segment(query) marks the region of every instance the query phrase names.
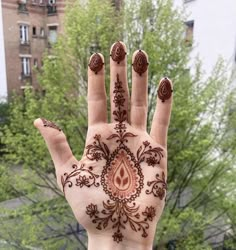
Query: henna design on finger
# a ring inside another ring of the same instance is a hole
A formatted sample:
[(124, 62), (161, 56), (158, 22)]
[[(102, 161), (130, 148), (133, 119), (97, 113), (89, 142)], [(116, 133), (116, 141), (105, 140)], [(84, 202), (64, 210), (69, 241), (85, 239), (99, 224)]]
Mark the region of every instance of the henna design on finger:
[(162, 173), (162, 177), (160, 178), (159, 174), (156, 174), (156, 180), (152, 181), (148, 181), (147, 184), (150, 188), (151, 186), (151, 190), (146, 190), (146, 194), (152, 194), (156, 197), (160, 198), (162, 201), (165, 196), (167, 189), (167, 183), (165, 181), (165, 175), (163, 171)]
[(97, 53), (95, 53), (91, 58), (88, 66), (89, 66), (90, 69), (95, 72), (96, 75), (103, 67), (104, 63), (102, 57)]
[(158, 95), (159, 99), (161, 99), (163, 103), (164, 102), (171, 97), (173, 91), (172, 88), (171, 84), (169, 79), (165, 77), (160, 83), (159, 86), (158, 91)]
[(113, 60), (114, 61), (118, 63), (118, 64), (123, 60), (124, 60), (125, 57), (127, 53), (125, 52), (124, 47), (121, 42), (119, 42), (119, 41), (115, 43), (112, 48), (111, 55), (110, 55)]
[[(70, 188), (73, 186), (73, 180), (70, 178), (77, 176), (79, 177), (75, 179), (76, 183), (75, 185), (80, 187), (81, 188), (84, 186), (90, 187), (94, 185), (96, 187), (100, 186), (100, 184), (95, 180), (100, 176), (98, 175), (93, 173), (93, 168), (91, 165), (89, 168), (85, 168), (85, 164), (83, 164), (80, 166), (73, 164), (72, 167), (74, 170), (68, 174), (69, 173), (64, 173), (63, 177), (62, 175), (61, 178), (61, 182), (63, 189), (64, 194), (66, 185)], [(86, 174), (82, 176), (79, 174), (83, 173)]]
[(55, 129), (59, 131), (61, 131), (61, 129), (54, 123), (50, 121), (45, 119), (46, 118), (39, 118), (42, 120), (44, 127), (50, 127)]
[(147, 58), (145, 54), (145, 53), (140, 50), (139, 50), (137, 54), (135, 56), (134, 61), (132, 65), (135, 72), (137, 72), (140, 76), (147, 71), (148, 66), (149, 64), (147, 60)]

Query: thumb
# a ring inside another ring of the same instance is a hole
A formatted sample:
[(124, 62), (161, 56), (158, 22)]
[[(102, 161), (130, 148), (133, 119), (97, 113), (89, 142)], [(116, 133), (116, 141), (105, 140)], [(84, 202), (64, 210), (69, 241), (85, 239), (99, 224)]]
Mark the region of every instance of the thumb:
[(67, 141), (65, 135), (59, 127), (55, 124), (43, 118), (39, 118), (34, 121), (34, 125), (39, 131), (43, 137), (45, 141), (53, 161), (56, 169), (57, 170), (60, 168), (65, 167), (66, 164), (74, 158), (74, 157)]

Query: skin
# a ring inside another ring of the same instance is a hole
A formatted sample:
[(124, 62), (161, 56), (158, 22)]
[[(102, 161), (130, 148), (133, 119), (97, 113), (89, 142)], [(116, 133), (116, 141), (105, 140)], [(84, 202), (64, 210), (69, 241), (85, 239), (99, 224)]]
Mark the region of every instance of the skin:
[[(157, 97), (157, 102), (150, 133), (149, 135), (146, 130), (148, 90), (148, 70), (142, 73), (132, 70), (132, 91), (131, 98), (129, 98), (127, 79), (127, 64), (126, 57), (118, 62), (113, 60), (111, 55), (110, 62), (110, 76), (111, 122), (107, 122), (107, 107), (105, 85), (105, 72), (103, 67), (97, 73), (88, 66), (88, 130), (84, 154), (79, 161), (74, 157), (63, 132), (58, 130), (54, 126), (47, 127), (40, 118), (35, 120), (34, 125), (41, 133), (47, 145), (55, 166), (58, 184), (67, 199), (78, 222), (84, 226), (88, 234), (88, 250), (98, 249), (98, 243), (100, 250), (108, 250), (112, 249), (121, 250), (133, 249), (138, 250), (151, 250), (154, 238), (157, 223), (162, 213), (164, 207), (166, 192), (167, 162), (167, 136), (172, 104), (172, 95), (163, 101)], [(117, 93), (117, 82), (122, 90), (121, 96), (124, 102), (118, 104), (115, 100), (119, 97)], [(121, 141), (121, 132), (116, 126), (122, 126), (123, 136), (126, 132), (126, 141)], [(117, 118), (117, 113), (125, 113), (123, 120)], [(132, 62), (134, 62), (138, 51), (133, 54)], [(126, 52), (126, 46), (119, 41), (123, 48)], [(148, 62), (147, 54), (143, 51), (142, 52)], [(171, 85), (172, 90), (172, 82), (168, 80)], [(104, 61), (103, 56), (99, 54)]]

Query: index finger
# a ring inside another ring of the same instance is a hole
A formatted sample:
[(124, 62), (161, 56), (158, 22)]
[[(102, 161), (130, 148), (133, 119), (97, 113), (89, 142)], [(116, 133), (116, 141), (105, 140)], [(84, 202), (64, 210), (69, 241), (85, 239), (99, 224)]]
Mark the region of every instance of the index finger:
[(107, 121), (107, 106), (106, 99), (105, 80), (104, 59), (102, 55), (100, 53), (96, 53), (91, 56), (90, 61), (88, 67), (88, 91), (87, 95), (88, 107), (88, 123), (89, 125), (93, 125), (97, 123), (106, 123)]
[(169, 78), (164, 77), (166, 78), (162, 78), (159, 84), (157, 95), (158, 95), (157, 100), (156, 109), (154, 115), (150, 133), (150, 135), (153, 139), (164, 147), (166, 148), (167, 142), (167, 135), (170, 119), (172, 106), (173, 96), (172, 97), (173, 87), (172, 83)]

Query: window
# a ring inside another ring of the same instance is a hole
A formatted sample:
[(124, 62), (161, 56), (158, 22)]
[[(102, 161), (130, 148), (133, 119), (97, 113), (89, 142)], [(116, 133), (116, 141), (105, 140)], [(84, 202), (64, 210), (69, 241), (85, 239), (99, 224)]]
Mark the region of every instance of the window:
[(27, 5), (26, 7), (27, 1), (25, 0), (19, 0), (18, 3), (18, 9), (19, 13), (28, 13), (28, 12)]
[(30, 76), (30, 58), (24, 57), (21, 58), (22, 66), (22, 74), (23, 78), (25, 75), (25, 77)]
[(34, 67), (37, 68), (38, 68), (38, 59), (36, 58), (34, 58)]
[(48, 39), (50, 44), (52, 44), (56, 43), (57, 39), (57, 26), (49, 26), (49, 30)]
[(192, 46), (193, 40), (194, 25), (194, 21), (189, 21), (185, 23), (186, 27), (185, 40), (185, 41), (187, 45), (188, 46)]
[(45, 33), (44, 28), (41, 27), (40, 30), (40, 36), (43, 37), (45, 36)]
[(32, 29), (32, 35), (35, 36), (37, 35), (36, 29), (35, 25)]
[(18, 3), (18, 12), (21, 13), (28, 13), (28, 10), (26, 4), (22, 3)]
[(47, 5), (48, 10), (48, 14), (51, 15), (56, 14), (57, 11), (56, 6), (56, 0), (48, 0), (48, 7)]
[(29, 35), (28, 29), (28, 25), (26, 25), (22, 24), (21, 26), (20, 24), (20, 40), (21, 44), (28, 44), (29, 42), (29, 37), (28, 33)]

